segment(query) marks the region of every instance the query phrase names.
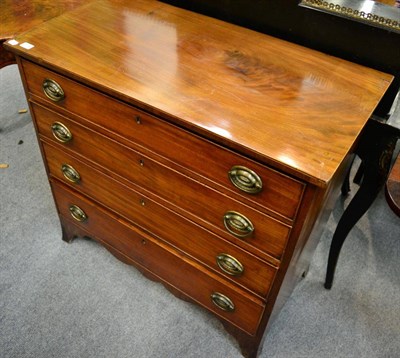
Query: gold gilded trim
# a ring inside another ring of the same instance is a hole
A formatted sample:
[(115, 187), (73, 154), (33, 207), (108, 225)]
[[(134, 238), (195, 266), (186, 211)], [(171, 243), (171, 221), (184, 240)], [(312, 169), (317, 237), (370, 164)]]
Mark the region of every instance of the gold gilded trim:
[(360, 11), (356, 9), (352, 9), (351, 7), (339, 5), (331, 2), (320, 0), (302, 0), (302, 4), (321, 9), (326, 11), (333, 12), (340, 14), (344, 16), (352, 17), (356, 19), (368, 22), (371, 22), (381, 26), (387, 27), (395, 30), (400, 31), (400, 21), (398, 21), (371, 13), (368, 13), (364, 11)]

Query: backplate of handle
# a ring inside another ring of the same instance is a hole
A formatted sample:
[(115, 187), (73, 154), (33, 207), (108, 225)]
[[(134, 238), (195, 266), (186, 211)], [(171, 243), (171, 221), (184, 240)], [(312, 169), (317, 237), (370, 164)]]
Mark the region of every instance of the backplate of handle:
[(219, 308), (223, 310), (223, 311), (232, 312), (235, 310), (235, 306), (231, 299), (221, 293), (215, 292), (211, 294), (211, 299), (214, 304)]
[(222, 253), (216, 256), (217, 265), (221, 268), (221, 270), (230, 275), (235, 276), (239, 276), (244, 273), (244, 268), (240, 261), (238, 260), (234, 257), (228, 254)]
[(57, 140), (63, 143), (65, 143), (71, 140), (72, 138), (72, 134), (70, 130), (65, 125), (60, 122), (55, 122), (51, 125), (51, 129), (54, 136)]
[(42, 88), (44, 93), (48, 98), (54, 102), (58, 102), (64, 99), (65, 98), (65, 94), (61, 86), (55, 81), (51, 79), (46, 78), (43, 82), (42, 84)]
[(262, 181), (260, 177), (255, 172), (250, 169), (243, 166), (233, 166), (228, 173), (228, 176), (233, 185), (239, 189), (247, 193), (254, 194), (261, 192), (263, 187)]
[(71, 205), (69, 208), (70, 213), (73, 218), (77, 221), (82, 222), (86, 221), (88, 217), (87, 216), (86, 214), (79, 206), (75, 205)]
[(254, 231), (254, 226), (250, 220), (244, 215), (234, 211), (229, 211), (224, 214), (223, 220), (225, 227), (231, 234), (239, 238), (245, 238), (251, 236)]
[(80, 175), (77, 170), (70, 165), (68, 164), (62, 164), (61, 169), (62, 172), (65, 178), (69, 181), (75, 183), (77, 183), (81, 180)]

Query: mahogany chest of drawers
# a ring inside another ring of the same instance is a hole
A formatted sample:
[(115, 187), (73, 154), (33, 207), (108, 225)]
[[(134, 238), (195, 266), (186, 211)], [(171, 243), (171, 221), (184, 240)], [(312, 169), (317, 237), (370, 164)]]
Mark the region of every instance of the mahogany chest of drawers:
[(329, 212), (329, 204), (346, 168), (351, 150), (369, 116), (390, 83), (390, 76), (263, 35), (154, 1), (96, 1), (44, 24), (6, 45), (17, 57), (63, 231), (63, 239), (68, 241), (78, 236), (89, 236), (99, 241), (118, 258), (135, 266), (150, 278), (161, 281), (178, 296), (195, 302), (214, 313), (238, 340), (245, 356), (256, 356), (271, 315), (276, 314), (297, 281), (307, 269), (310, 256)]

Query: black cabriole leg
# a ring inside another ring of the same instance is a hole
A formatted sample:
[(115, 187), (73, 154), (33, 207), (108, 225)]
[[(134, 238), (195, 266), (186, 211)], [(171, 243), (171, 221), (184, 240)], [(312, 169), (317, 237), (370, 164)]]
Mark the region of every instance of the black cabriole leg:
[[(377, 196), (386, 181), (390, 167), (390, 163), (397, 140), (397, 134), (392, 132), (391, 128), (382, 123), (371, 120), (367, 124), (358, 146), (356, 152), (363, 161), (363, 179), (359, 189), (343, 214), (336, 228), (332, 241), (329, 254), (325, 284), (325, 289), (330, 289), (332, 285), (336, 266), (341, 249), (348, 234), (353, 227), (362, 216), (369, 208)], [(344, 183), (342, 190), (346, 188)]]
[(333, 237), (330, 249), (327, 270), (325, 285), (325, 289), (331, 289), (335, 270), (341, 248), (349, 232), (357, 222), (368, 209), (375, 199), (383, 185), (380, 178), (374, 173), (369, 173), (374, 168), (369, 168), (368, 172), (365, 172), (363, 182), (361, 186), (340, 219)]
[(342, 185), (341, 190), (342, 195), (345, 196), (350, 192), (350, 177), (351, 169), (353, 165), (354, 161), (354, 158), (353, 158), (350, 165), (345, 178)]
[(362, 161), (359, 167), (353, 180), (354, 183), (358, 185), (361, 185), (362, 180), (364, 175), (365, 169), (365, 165)]

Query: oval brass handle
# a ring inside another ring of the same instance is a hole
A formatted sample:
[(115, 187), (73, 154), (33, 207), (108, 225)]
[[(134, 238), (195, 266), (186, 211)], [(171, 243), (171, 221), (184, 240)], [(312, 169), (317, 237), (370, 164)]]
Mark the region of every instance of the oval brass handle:
[(61, 170), (65, 178), (71, 182), (76, 183), (77, 183), (81, 180), (80, 175), (77, 170), (70, 165), (66, 164), (62, 164)]
[(222, 253), (216, 256), (217, 263), (221, 270), (230, 275), (235, 276), (239, 276), (244, 273), (244, 268), (240, 261), (233, 257), (233, 256), (223, 253)]
[(55, 81), (51, 79), (45, 79), (42, 84), (43, 91), (46, 96), (51, 100), (55, 102), (59, 102), (65, 98), (65, 95), (63, 90), (61, 86)]
[(76, 220), (80, 222), (83, 222), (87, 220), (87, 218), (88, 218), (86, 214), (81, 208), (76, 205), (71, 205), (69, 208), (70, 213), (72, 217)]
[(224, 214), (223, 221), (226, 228), (231, 234), (239, 238), (244, 238), (250, 236), (255, 231), (254, 226), (250, 220), (243, 215), (239, 213), (233, 211), (229, 211)]
[(72, 138), (72, 134), (68, 128), (63, 124), (59, 122), (56, 122), (52, 124), (51, 129), (54, 136), (58, 141), (65, 143), (71, 140)]
[(261, 178), (253, 171), (243, 166), (233, 166), (228, 173), (229, 178), (233, 185), (234, 185), (239, 189), (247, 193), (254, 194), (261, 192), (263, 186)]
[(235, 310), (235, 306), (231, 299), (221, 293), (215, 292), (211, 294), (211, 299), (214, 304), (219, 308), (223, 310), (228, 312), (232, 312)]

